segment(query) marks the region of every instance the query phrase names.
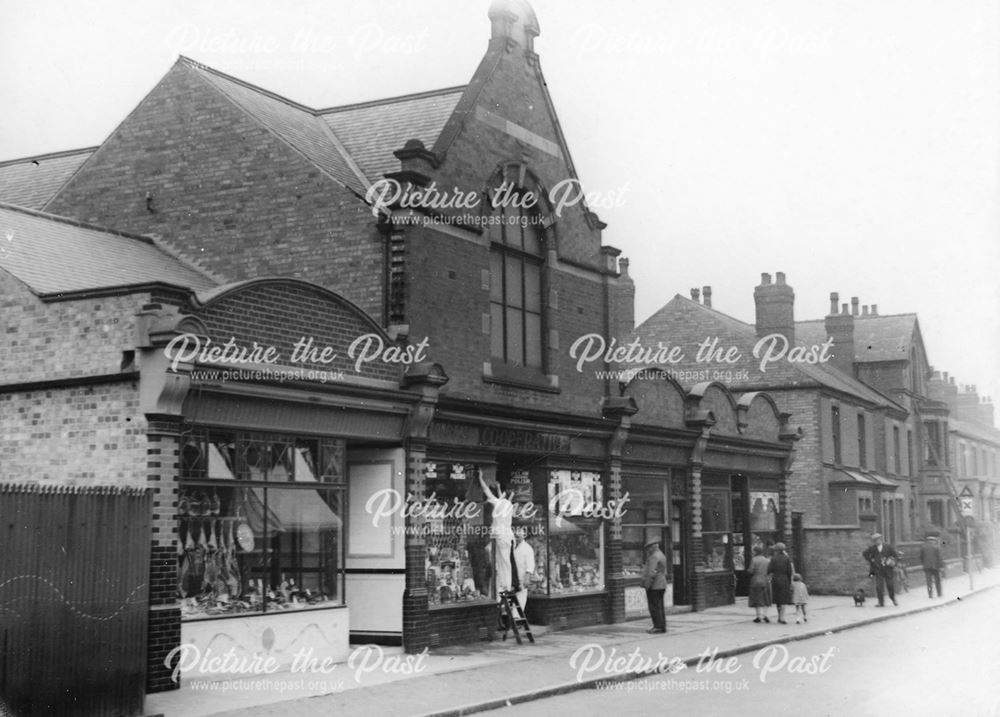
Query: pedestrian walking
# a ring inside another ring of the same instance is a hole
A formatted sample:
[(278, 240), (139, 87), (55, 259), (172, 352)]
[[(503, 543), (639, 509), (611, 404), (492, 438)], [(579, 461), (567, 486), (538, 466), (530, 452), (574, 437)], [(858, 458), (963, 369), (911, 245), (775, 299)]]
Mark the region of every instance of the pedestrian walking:
[(862, 557), (869, 562), (869, 575), (875, 577), (876, 587), (876, 592), (878, 600), (877, 607), (884, 607), (884, 599), (886, 591), (894, 606), (898, 604), (895, 599), (894, 576), (898, 555), (894, 547), (885, 543), (882, 535), (876, 532), (872, 536), (872, 544), (862, 553)]
[(920, 549), (919, 555), (922, 567), (924, 571), (927, 589), (929, 598), (934, 598), (933, 590), (936, 586), (937, 597), (942, 597), (941, 571), (945, 567), (937, 537), (929, 534)]
[(768, 573), (771, 577), (771, 596), (774, 603), (777, 607), (778, 623), (787, 624), (784, 618), (785, 606), (793, 604), (792, 590), (791, 586), (793, 571), (791, 560), (786, 553), (786, 545), (782, 542), (778, 542), (773, 547), (773, 553), (768, 566)]
[(808, 590), (800, 574), (796, 573), (793, 576), (792, 588), (793, 600), (796, 612), (796, 624), (800, 624), (800, 617), (802, 622), (807, 622), (806, 606), (809, 598)]
[(753, 556), (748, 571), (750, 578), (748, 603), (749, 607), (755, 608), (756, 616), (753, 621), (754, 623), (768, 622), (767, 609), (771, 604), (769, 577), (768, 573), (769, 559), (763, 556), (763, 551), (761, 545), (755, 545), (752, 549)]

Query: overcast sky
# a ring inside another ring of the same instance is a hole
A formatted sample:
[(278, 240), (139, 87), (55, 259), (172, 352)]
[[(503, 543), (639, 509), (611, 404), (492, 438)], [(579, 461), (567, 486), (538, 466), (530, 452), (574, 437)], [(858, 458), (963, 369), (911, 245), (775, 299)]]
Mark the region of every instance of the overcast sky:
[[(752, 291), (762, 272), (784, 271), (796, 292), (796, 318), (820, 318), (827, 312), (829, 291), (878, 305), (880, 314), (918, 312), (931, 363), (1000, 400), (1000, 9), (990, 0), (700, 0), (696, 2), (535, 0), (541, 34), (535, 43), (576, 166), (587, 191), (619, 198), (618, 206), (596, 210), (609, 225), (604, 239), (630, 257), (636, 285), (639, 322), (676, 294), (711, 284), (715, 308), (752, 322)], [(486, 0), (341, 2), (177, 1), (168, 3), (3, 1), (0, 51), (0, 159), (99, 144), (182, 54), (310, 106), (321, 107), (468, 83), (490, 36)]]

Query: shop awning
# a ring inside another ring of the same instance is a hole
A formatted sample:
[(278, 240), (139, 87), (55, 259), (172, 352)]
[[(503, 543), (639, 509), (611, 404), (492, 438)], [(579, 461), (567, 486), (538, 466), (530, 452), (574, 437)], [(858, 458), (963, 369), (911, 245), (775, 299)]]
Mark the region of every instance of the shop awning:
[(839, 474), (831, 483), (831, 485), (849, 485), (868, 489), (881, 488), (887, 490), (895, 490), (899, 484), (897, 481), (887, 478), (875, 472), (866, 472), (840, 468), (835, 471)]

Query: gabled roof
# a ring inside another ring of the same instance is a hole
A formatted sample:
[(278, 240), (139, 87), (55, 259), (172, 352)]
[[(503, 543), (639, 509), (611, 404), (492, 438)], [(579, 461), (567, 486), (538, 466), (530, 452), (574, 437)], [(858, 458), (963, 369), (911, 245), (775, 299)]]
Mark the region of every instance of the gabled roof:
[(401, 165), (392, 152), (402, 149), (407, 140), (420, 139), (429, 148), (434, 144), (465, 88), (459, 87), (319, 110), (310, 108), (186, 58), (179, 60), (192, 69), (244, 111), (296, 149), (308, 160), (339, 182), (359, 195), (363, 195), (370, 184), (389, 172), (399, 171)]
[[(910, 350), (919, 334), (917, 315), (910, 313), (894, 315), (862, 315), (854, 317), (854, 342), (856, 362), (873, 362), (903, 360), (910, 361)], [(819, 343), (826, 340), (827, 334), (823, 320), (797, 321), (795, 327), (796, 337), (804, 343)]]
[[(735, 390), (819, 387), (829, 388), (872, 404), (903, 410), (898, 404), (860, 381), (824, 364), (792, 363), (784, 359), (768, 364), (764, 371), (760, 369), (761, 359), (754, 357), (752, 351), (758, 340), (755, 327), (680, 295), (676, 296), (637, 328), (629, 339), (638, 338), (643, 348), (655, 348), (658, 341), (670, 347), (679, 346), (686, 360), (674, 366), (658, 365), (654, 368), (670, 370), (685, 388), (711, 378), (712, 372), (730, 370), (732, 378), (721, 379), (723, 383)], [(742, 357), (736, 364), (713, 362), (696, 363), (695, 359), (697, 348), (704, 340), (716, 339), (723, 352), (730, 347), (737, 347)], [(698, 372), (708, 370), (709, 378), (691, 377), (681, 372)], [(799, 340), (798, 333), (796, 344), (821, 343), (826, 337), (816, 342)]]
[(91, 147), (80, 149), (34, 156), (0, 162), (0, 201), (6, 202), (33, 209), (40, 209), (68, 180), (84, 162), (98, 148)]
[(0, 268), (26, 284), (39, 297), (56, 297), (62, 294), (161, 284), (199, 291), (213, 287), (218, 283), (195, 267), (170, 254), (149, 238), (110, 230), (26, 208), (0, 203)]
[[(400, 170), (400, 163), (393, 153), (411, 139), (420, 139), (429, 150), (433, 146), (466, 89), (463, 86), (316, 110), (182, 56), (177, 62), (190, 69), (244, 112), (296, 150), (308, 161), (359, 196), (363, 196), (370, 184), (386, 174)], [(41, 210), (97, 147), (0, 162), (0, 201)]]

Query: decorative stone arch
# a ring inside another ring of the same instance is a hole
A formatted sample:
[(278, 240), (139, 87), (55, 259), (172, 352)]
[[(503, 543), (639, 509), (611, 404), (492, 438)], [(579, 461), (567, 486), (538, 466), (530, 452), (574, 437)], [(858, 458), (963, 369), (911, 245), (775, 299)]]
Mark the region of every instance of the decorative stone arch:
[(713, 435), (724, 435), (735, 436), (740, 434), (739, 426), (738, 405), (731, 392), (725, 385), (715, 381), (699, 383), (692, 387), (687, 397), (687, 408), (689, 420), (693, 416), (710, 414), (715, 422), (712, 431)]
[(482, 213), (488, 215), (495, 211), (492, 203), (494, 191), (504, 182), (509, 182), (517, 186), (537, 193), (538, 197), (534, 208), (542, 218), (542, 226), (546, 234), (546, 249), (555, 250), (558, 244), (558, 223), (549, 197), (551, 188), (530, 166), (526, 159), (506, 159), (498, 162), (487, 179), (483, 189)]
[(765, 392), (752, 392), (741, 395), (737, 401), (739, 425), (740, 432), (747, 437), (774, 442), (779, 441), (782, 431), (783, 422), (782, 414), (771, 396)]
[[(194, 315), (205, 325), (208, 339), (223, 343), (230, 339), (241, 345), (257, 344), (274, 348), (280, 356), (277, 365), (329, 371), (342, 371), (349, 377), (399, 382), (406, 365), (376, 361), (357, 362), (358, 356), (372, 354), (381, 346), (383, 352), (392, 347), (407, 348), (390, 337), (378, 322), (352, 302), (335, 292), (307, 281), (286, 277), (265, 277), (234, 283), (198, 293), (191, 302)], [(302, 340), (308, 341), (308, 350), (304, 350)]]
[(668, 376), (658, 380), (646, 380), (637, 375), (622, 387), (622, 395), (633, 398), (638, 409), (632, 423), (669, 428), (685, 429), (685, 406), (687, 395), (681, 385), (674, 379)]

